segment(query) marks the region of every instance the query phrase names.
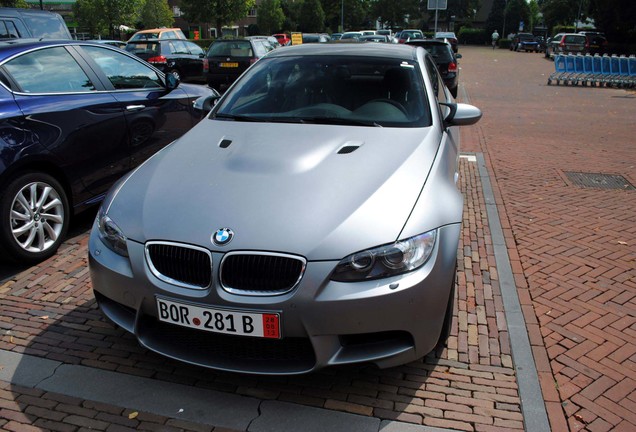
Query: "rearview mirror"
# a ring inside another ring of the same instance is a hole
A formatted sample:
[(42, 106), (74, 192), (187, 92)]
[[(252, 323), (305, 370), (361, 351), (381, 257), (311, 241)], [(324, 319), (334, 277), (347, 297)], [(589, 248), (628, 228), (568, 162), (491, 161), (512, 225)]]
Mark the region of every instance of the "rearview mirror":
[(462, 126), (471, 125), (477, 123), (483, 115), (480, 109), (472, 105), (460, 103), (446, 103), (440, 102), (440, 104), (449, 107), (449, 113), (444, 120), (445, 126)]
[(179, 79), (171, 73), (167, 73), (169, 74), (166, 74), (166, 88), (171, 91), (177, 88), (179, 84)]

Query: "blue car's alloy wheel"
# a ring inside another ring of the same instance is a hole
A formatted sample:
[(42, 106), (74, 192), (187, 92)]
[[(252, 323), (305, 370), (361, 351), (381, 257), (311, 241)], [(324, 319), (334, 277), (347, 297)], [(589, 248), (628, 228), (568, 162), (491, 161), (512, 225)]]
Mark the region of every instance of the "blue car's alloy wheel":
[(46, 258), (54, 254), (65, 236), (69, 222), (69, 207), (64, 188), (56, 179), (47, 174), (30, 172), (19, 176), (9, 184), (0, 200), (0, 239), (3, 247), (7, 249), (11, 255), (23, 261), (35, 262)]

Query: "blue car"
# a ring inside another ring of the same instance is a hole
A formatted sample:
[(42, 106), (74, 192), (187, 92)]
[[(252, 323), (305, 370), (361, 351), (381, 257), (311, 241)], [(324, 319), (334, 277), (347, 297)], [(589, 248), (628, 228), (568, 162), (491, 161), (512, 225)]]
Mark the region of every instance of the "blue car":
[(201, 113), (192, 106), (197, 98), (215, 96), (215, 92), (203, 86), (182, 84), (174, 77), (165, 75), (139, 58), (111, 46), (77, 41), (40, 41), (20, 39), (0, 43), (0, 249), (11, 259), (26, 262), (35, 262), (53, 255), (64, 238), (71, 216), (99, 202), (112, 184), (123, 175), (187, 131), (198, 122)]

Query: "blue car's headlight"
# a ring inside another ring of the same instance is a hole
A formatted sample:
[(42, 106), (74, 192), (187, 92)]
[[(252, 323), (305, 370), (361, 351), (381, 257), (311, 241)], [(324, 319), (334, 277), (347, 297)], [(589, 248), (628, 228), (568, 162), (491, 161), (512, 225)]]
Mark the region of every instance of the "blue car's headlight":
[(110, 250), (122, 256), (128, 257), (128, 252), (126, 242), (127, 239), (121, 230), (110, 217), (105, 214), (104, 207), (102, 206), (99, 211), (97, 217), (97, 225), (100, 239)]
[(433, 230), (414, 237), (391, 244), (355, 253), (341, 260), (331, 276), (332, 281), (350, 282), (383, 278), (393, 276), (411, 271), (420, 267), (430, 258), (435, 244), (437, 231)]

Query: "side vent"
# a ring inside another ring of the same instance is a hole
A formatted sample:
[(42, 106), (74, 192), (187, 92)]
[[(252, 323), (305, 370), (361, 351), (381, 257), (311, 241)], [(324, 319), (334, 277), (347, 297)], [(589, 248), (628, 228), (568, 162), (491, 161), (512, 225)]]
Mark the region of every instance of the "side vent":
[(232, 141), (228, 139), (224, 139), (220, 142), (219, 146), (224, 149), (228, 147), (232, 144)]
[(336, 153), (341, 154), (348, 154), (353, 152), (357, 150), (360, 146), (361, 145), (346, 145), (342, 147), (341, 147), (339, 151)]

